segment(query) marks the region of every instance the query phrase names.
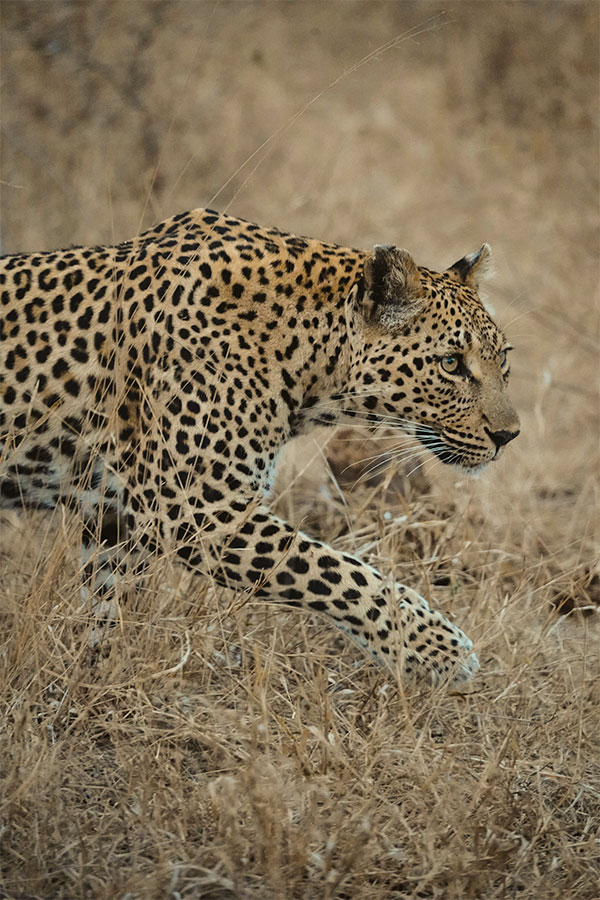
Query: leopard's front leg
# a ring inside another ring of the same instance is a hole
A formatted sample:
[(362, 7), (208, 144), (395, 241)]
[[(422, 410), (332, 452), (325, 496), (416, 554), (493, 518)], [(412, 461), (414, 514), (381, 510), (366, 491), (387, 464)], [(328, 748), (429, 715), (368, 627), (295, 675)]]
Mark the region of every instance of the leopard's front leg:
[(438, 681), (441, 677), (456, 683), (471, 678), (479, 667), (471, 640), (440, 613), (430, 609), (424, 599), (406, 587), (386, 583), (379, 572), (353, 556), (338, 551), (298, 531), (263, 507), (258, 507), (248, 513), (232, 533), (221, 541), (206, 541), (202, 554), (188, 546), (179, 548), (180, 554), (189, 564), (206, 569), (208, 555), (213, 576), (221, 583), (237, 588), (254, 587), (256, 597), (281, 602), (325, 616), (380, 662), (396, 670), (398, 665), (406, 671), (427, 671)]

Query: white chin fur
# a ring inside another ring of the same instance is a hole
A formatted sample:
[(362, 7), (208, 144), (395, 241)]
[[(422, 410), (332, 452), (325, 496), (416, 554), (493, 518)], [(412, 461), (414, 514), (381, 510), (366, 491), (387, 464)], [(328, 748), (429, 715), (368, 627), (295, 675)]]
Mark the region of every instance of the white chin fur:
[(488, 462), (484, 462), (473, 466), (466, 466), (454, 463), (450, 465), (454, 470), (462, 475), (466, 475), (476, 478), (480, 476), (487, 467)]

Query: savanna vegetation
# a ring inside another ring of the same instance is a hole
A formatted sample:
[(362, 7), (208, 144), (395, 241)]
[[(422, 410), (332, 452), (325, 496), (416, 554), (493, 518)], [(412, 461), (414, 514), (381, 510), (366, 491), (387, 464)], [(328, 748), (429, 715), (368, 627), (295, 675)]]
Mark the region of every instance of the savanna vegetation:
[(24, 900), (104, 898), (242, 900), (451, 900), (455, 898), (592, 900), (600, 895), (600, 783), (598, 499), (599, 6), (593, 2), (459, 2), (450, 9), (435, 2), (2, 2), (2, 164), (0, 195), (2, 253), (119, 240), (179, 210), (210, 205), (246, 218), (357, 247), (388, 241), (408, 248), (419, 262), (440, 269), (489, 240), (498, 270), (488, 298), (514, 346), (512, 389), (522, 420), (522, 435), (482, 477), (470, 480), (430, 459), (372, 468), (377, 448), (358, 429), (293, 445), (282, 464), (276, 504), (290, 520), (420, 589), (474, 638), (483, 668), (461, 691), (393, 681), (322, 621), (283, 611), (188, 576), (159, 558), (147, 584), (124, 604), (107, 656), (90, 666), (86, 637), (90, 617), (79, 601), (81, 523), (73, 513), (3, 515), (0, 521), (0, 896)]

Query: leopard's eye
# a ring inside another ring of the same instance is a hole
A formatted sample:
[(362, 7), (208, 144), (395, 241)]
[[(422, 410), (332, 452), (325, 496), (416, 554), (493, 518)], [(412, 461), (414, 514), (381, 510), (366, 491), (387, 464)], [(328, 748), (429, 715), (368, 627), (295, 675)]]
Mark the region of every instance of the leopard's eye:
[(500, 351), (498, 355), (501, 368), (505, 367), (508, 361), (508, 353), (513, 347), (507, 347)]
[(441, 360), (441, 365), (444, 370), (449, 373), (456, 373), (460, 366), (461, 358), (459, 355), (446, 355)]

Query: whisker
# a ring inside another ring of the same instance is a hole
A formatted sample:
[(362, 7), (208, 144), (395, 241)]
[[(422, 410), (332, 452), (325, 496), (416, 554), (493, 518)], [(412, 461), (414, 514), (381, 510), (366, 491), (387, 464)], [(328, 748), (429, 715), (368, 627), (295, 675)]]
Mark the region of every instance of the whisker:
[(522, 318), (528, 315), (533, 315), (536, 311), (535, 307), (524, 311), (517, 315), (507, 324), (502, 327), (506, 330), (511, 328), (514, 324), (514, 323), (518, 321)]
[[(374, 424), (379, 426), (392, 425), (405, 425), (415, 427), (418, 423), (414, 420), (389, 414), (367, 413), (349, 408), (334, 406), (320, 406), (315, 410), (315, 414), (331, 412), (340, 415), (349, 415), (353, 418), (365, 422), (372, 427)], [(420, 427), (430, 427), (424, 425)], [(373, 421), (374, 417), (376, 421)]]

